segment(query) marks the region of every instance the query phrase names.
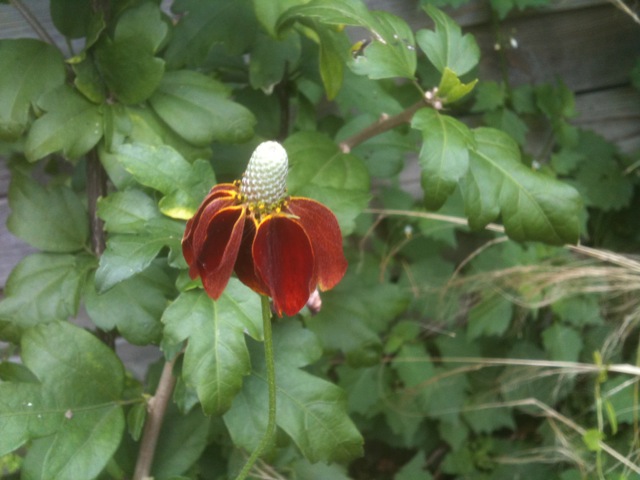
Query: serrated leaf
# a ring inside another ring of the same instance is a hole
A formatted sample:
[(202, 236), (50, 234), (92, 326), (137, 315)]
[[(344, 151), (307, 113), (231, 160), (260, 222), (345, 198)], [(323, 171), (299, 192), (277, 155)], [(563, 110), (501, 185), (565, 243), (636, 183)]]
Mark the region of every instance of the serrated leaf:
[(354, 55), (349, 63), (349, 67), (356, 73), (360, 75), (365, 75), (372, 79), (378, 79), (398, 77), (410, 79), (414, 78), (417, 62), (413, 32), (407, 23), (403, 19), (384, 11), (371, 12), (376, 21), (376, 31), (382, 37), (374, 38), (371, 44), (366, 47), (362, 55)]
[(447, 67), (454, 72), (457, 76), (461, 76), (469, 71), (477, 65), (480, 55), (480, 51), (474, 37), (469, 34), (462, 35), (460, 27), (447, 15), (431, 5), (426, 5), (425, 10), (435, 23), (435, 31), (421, 30), (416, 33), (416, 39), (418, 44), (435, 67), (442, 73)]
[(96, 285), (98, 292), (103, 293), (118, 283), (146, 269), (164, 247), (169, 247), (169, 262), (172, 262), (171, 255), (181, 255), (180, 244), (184, 230), (184, 224), (164, 218), (150, 220), (145, 226), (144, 230), (136, 234), (119, 234), (111, 236), (108, 240), (106, 250), (100, 258), (99, 267), (96, 272)]
[(393, 318), (406, 307), (409, 299), (407, 293), (395, 285), (383, 283), (372, 283), (352, 272), (348, 272), (346, 276), (336, 288), (323, 294), (323, 308), (317, 315), (307, 320), (307, 325), (320, 339), (325, 349), (344, 351), (351, 366), (379, 364), (382, 347), (379, 335)]
[(164, 198), (160, 200), (159, 206), (162, 213), (173, 218), (186, 219), (191, 217), (208, 191), (216, 182), (214, 173), (209, 163), (200, 159), (192, 164), (185, 160), (176, 150), (167, 145), (157, 146), (138, 143), (120, 145), (115, 152), (118, 160), (125, 169), (141, 184), (155, 189), (165, 194)]
[(626, 175), (620, 165), (613, 158), (590, 156), (589, 161), (582, 162), (576, 176), (575, 182), (572, 182), (581, 193), (586, 205), (606, 211), (617, 210), (624, 208), (631, 202), (634, 190), (633, 183), (630, 177)]
[(220, 415), (229, 409), (234, 398), (242, 387), (243, 377), (250, 373), (249, 353), (245, 344), (244, 329), (246, 328), (253, 337), (262, 337), (260, 297), (235, 279), (231, 279), (219, 301), (214, 301), (202, 290), (184, 292), (167, 308), (161, 320), (165, 325), (163, 342), (166, 349), (185, 340), (189, 339), (184, 356), (182, 375), (187, 386), (195, 389), (203, 409), (207, 415)]
[(80, 198), (68, 187), (61, 185), (44, 187), (22, 172), (15, 168), (12, 172), (11, 183), (9, 189), (9, 201), (11, 212), (7, 220), (7, 228), (16, 236), (38, 249), (51, 252), (68, 253), (80, 250), (86, 246), (89, 233), (88, 217)]
[(136, 345), (145, 345), (159, 342), (162, 330), (160, 319), (166, 307), (167, 299), (174, 290), (173, 284), (163, 269), (156, 265), (152, 264), (146, 270), (117, 284), (112, 288), (101, 294), (96, 291), (94, 280), (90, 279), (84, 292), (84, 303), (88, 314), (95, 325), (106, 331), (117, 328), (121, 335), (129, 342)]
[(473, 144), (474, 140), (470, 130), (463, 124), (452, 117), (441, 114), (433, 109), (424, 108), (415, 113), (411, 123), (412, 128), (420, 130), (423, 136), (423, 144), (421, 148), (419, 159), (421, 170), (421, 182), (424, 193), (424, 202), (428, 208), (436, 210), (440, 208), (455, 189), (461, 177), (466, 173), (469, 163), (469, 147)]
[(471, 227), (475, 229), (481, 228), (501, 216), (507, 234), (516, 241), (535, 240), (558, 245), (575, 242), (579, 234), (579, 215), (582, 208), (580, 198), (574, 188), (554, 179), (532, 171), (520, 163), (520, 154), (515, 141), (502, 132), (488, 128), (481, 128), (474, 130), (476, 146), (471, 152), (469, 168), (461, 185), (464, 197), (465, 209)]
[[(334, 385), (297, 368), (287, 362), (285, 355), (279, 355), (276, 348), (276, 379), (277, 383), (276, 424), (289, 435), (308, 461), (345, 462), (362, 455), (362, 438), (345, 412), (345, 396), (343, 391)], [(267, 417), (268, 395), (262, 349), (253, 344), (251, 360), (252, 370), (251, 375), (245, 379), (242, 390), (236, 397), (231, 408), (223, 417), (235, 444), (250, 451), (257, 445), (266, 427)], [(274, 341), (278, 342), (280, 335), (295, 336), (304, 331), (299, 326), (293, 330), (274, 325)]]
[(9, 276), (5, 289), (5, 297), (0, 303), (0, 318), (9, 321), (23, 328), (42, 323), (58, 320), (65, 320), (76, 315), (78, 308), (80, 296), (88, 271), (95, 266), (95, 258), (88, 255), (77, 255), (45, 253), (37, 253), (28, 256), (21, 260)]
[(70, 87), (64, 85), (44, 95), (38, 102), (38, 106), (46, 112), (34, 122), (27, 136), (25, 146), (25, 154), (28, 160), (32, 162), (52, 153), (60, 152), (65, 156), (73, 160), (83, 155), (96, 145), (103, 135), (103, 119), (101, 107), (90, 102)]
[(251, 138), (256, 120), (252, 113), (240, 104), (228, 99), (229, 93), (226, 86), (215, 80), (197, 72), (185, 71), (167, 72), (157, 90), (150, 99), (151, 106), (163, 121), (179, 135), (186, 140), (196, 146), (208, 145), (213, 141), (228, 143), (242, 143)]
[(471, 110), (474, 112), (480, 112), (491, 111), (503, 106), (506, 98), (506, 93), (504, 85), (494, 82), (489, 81), (487, 82), (480, 82), (476, 90), (475, 102)]
[(437, 96), (445, 105), (451, 103), (455, 102), (469, 94), (474, 88), (478, 80), (476, 79), (468, 83), (463, 83), (453, 71), (447, 67), (445, 67), (438, 88)]
[(173, 12), (182, 15), (172, 32), (172, 37), (165, 54), (166, 61), (175, 69), (186, 65), (197, 65), (204, 61), (215, 44), (223, 44), (230, 53), (241, 54), (252, 44), (258, 27), (251, 0), (237, 0), (231, 3), (225, 0), (220, 0), (205, 2), (198, 0), (180, 0), (173, 2), (171, 7)]
[(43, 93), (61, 86), (64, 82), (65, 76), (63, 59), (59, 51), (54, 47), (43, 42), (31, 39), (2, 39), (0, 43), (0, 96), (0, 139), (10, 141), (18, 139), (25, 130), (29, 122), (29, 113), (30, 107)]
[[(22, 358), (26, 366), (41, 380), (42, 404), (32, 406), (32, 414), (23, 416), (24, 421), (36, 421), (50, 422), (54, 429), (48, 436), (34, 439), (25, 459), (23, 474), (31, 478), (51, 479), (90, 478), (97, 476), (107, 463), (119, 445), (124, 429), (124, 416), (119, 402), (122, 394), (124, 382), (124, 370), (121, 363), (114, 353), (91, 334), (68, 323), (58, 322), (36, 327), (27, 331), (22, 339)], [(24, 398), (27, 405), (31, 400)]]
[(324, 135), (312, 132), (302, 132), (290, 136), (284, 144), (288, 154), (290, 165), (288, 180), (289, 193), (293, 196), (302, 196), (314, 199), (329, 207), (337, 217), (343, 235), (347, 235), (353, 231), (355, 218), (360, 214), (367, 204), (370, 195), (369, 190), (370, 179), (366, 167), (358, 157), (340, 152), (336, 144)]
[(580, 335), (574, 328), (555, 323), (550, 327), (546, 328), (542, 333), (542, 339), (545, 349), (549, 354), (551, 360), (571, 362), (577, 362), (584, 345)]
[(482, 336), (501, 336), (507, 329), (511, 323), (513, 312), (513, 305), (506, 299), (499, 295), (489, 295), (471, 308), (469, 314), (467, 333), (467, 338), (471, 341)]

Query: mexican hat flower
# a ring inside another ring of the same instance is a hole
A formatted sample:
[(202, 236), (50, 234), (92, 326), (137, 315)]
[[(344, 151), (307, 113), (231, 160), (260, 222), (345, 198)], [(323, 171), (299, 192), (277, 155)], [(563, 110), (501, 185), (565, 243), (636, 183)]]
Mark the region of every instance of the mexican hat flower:
[(337, 220), (328, 208), (312, 199), (287, 195), (286, 186), (288, 163), (286, 151), (278, 142), (268, 141), (261, 144), (256, 148), (240, 181), (218, 184), (212, 188), (192, 218), (188, 221), (182, 243), (183, 254), (189, 266), (189, 273), (192, 280), (200, 276), (206, 293), (215, 300), (219, 298), (234, 271), (242, 282), (258, 293), (271, 297), (276, 314), (293, 315), (300, 311), (316, 288), (323, 290), (331, 289), (342, 279), (347, 266), (342, 247), (342, 239)]

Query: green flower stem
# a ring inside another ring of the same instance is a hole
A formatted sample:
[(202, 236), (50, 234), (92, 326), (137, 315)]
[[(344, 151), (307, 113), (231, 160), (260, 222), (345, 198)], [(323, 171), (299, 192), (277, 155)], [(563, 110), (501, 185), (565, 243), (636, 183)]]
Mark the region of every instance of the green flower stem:
[(276, 388), (275, 367), (271, 323), (271, 311), (269, 297), (261, 295), (264, 338), (265, 359), (268, 387), (268, 421), (266, 430), (258, 446), (251, 455), (235, 480), (244, 480), (247, 476), (257, 460), (267, 448), (271, 442), (275, 433), (276, 421)]

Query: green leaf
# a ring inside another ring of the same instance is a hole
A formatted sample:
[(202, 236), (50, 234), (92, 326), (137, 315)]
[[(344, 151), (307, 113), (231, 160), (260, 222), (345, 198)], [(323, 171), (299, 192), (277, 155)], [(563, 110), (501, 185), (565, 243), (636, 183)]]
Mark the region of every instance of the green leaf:
[(52, 153), (60, 152), (69, 159), (76, 159), (86, 153), (97, 144), (103, 135), (103, 121), (102, 108), (90, 102), (70, 87), (63, 85), (41, 97), (37, 105), (45, 111), (44, 115), (37, 119), (33, 124), (27, 136), (25, 146), (25, 154), (28, 160), (32, 162)]
[(419, 158), (421, 169), (421, 183), (425, 194), (424, 201), (427, 207), (434, 210), (439, 209), (455, 189), (461, 177), (466, 173), (469, 163), (469, 153), (468, 148), (473, 144), (474, 140), (470, 130), (463, 124), (452, 117), (444, 115), (433, 109), (424, 108), (415, 113), (411, 123), (412, 128), (422, 131), (423, 140)]
[[(282, 345), (289, 345), (291, 350), (303, 351), (318, 341), (304, 332), (301, 326), (290, 324), (288, 326), (274, 325), (274, 343), (281, 347), (273, 347), (276, 353), (277, 403), (276, 421), (278, 426), (289, 435), (307, 460), (313, 463), (320, 461), (329, 462), (346, 462), (362, 455), (362, 438), (345, 412), (345, 394), (340, 388), (297, 368), (298, 360), (290, 363), (285, 353), (280, 354)], [(252, 374), (245, 379), (242, 390), (236, 397), (231, 408), (223, 417), (235, 444), (250, 451), (257, 445), (266, 427), (268, 398), (263, 350), (253, 343), (251, 351)]]
[(345, 353), (350, 366), (379, 364), (382, 348), (379, 333), (385, 329), (393, 318), (405, 309), (409, 300), (407, 292), (395, 285), (384, 283), (371, 283), (366, 277), (357, 275), (350, 271), (336, 288), (323, 294), (323, 305), (320, 312), (307, 320), (307, 325), (320, 339), (326, 350), (339, 350)]
[(65, 75), (63, 59), (58, 49), (43, 42), (31, 39), (1, 39), (0, 44), (0, 98), (0, 140), (12, 141), (18, 139), (26, 129), (29, 122), (29, 113), (30, 107), (44, 93), (60, 86), (64, 83)]
[(240, 104), (228, 99), (229, 93), (225, 85), (196, 71), (173, 71), (166, 74), (150, 101), (152, 107), (162, 120), (180, 136), (194, 145), (203, 146), (215, 141), (226, 143), (242, 143), (253, 137), (253, 128), (256, 122), (255, 118), (251, 112)]
[(214, 301), (202, 290), (184, 292), (167, 308), (161, 320), (165, 325), (163, 342), (165, 350), (171, 346), (188, 340), (184, 356), (182, 375), (187, 386), (195, 389), (206, 415), (220, 415), (229, 409), (234, 398), (241, 389), (244, 377), (250, 373), (249, 354), (245, 343), (244, 328), (248, 330), (249, 334), (257, 338), (262, 337), (261, 322), (261, 310), (259, 296), (235, 279), (231, 279), (219, 301)]
[(278, 20), (277, 27), (279, 31), (287, 27), (296, 20), (307, 20), (312, 19), (325, 24), (340, 26), (347, 25), (360, 26), (370, 29), (380, 37), (382, 37), (381, 33), (377, 31), (379, 27), (378, 23), (373, 15), (367, 8), (363, 2), (359, 0), (312, 0), (304, 4), (292, 7), (282, 14)]
[(604, 440), (604, 433), (596, 429), (589, 429), (583, 434), (582, 438), (584, 443), (588, 449), (593, 452), (598, 452), (601, 450), (600, 441)]
[(178, 152), (169, 146), (156, 146), (138, 143), (133, 144), (124, 144), (118, 147), (115, 152), (120, 163), (140, 184), (153, 188), (165, 194), (159, 203), (160, 211), (170, 217), (180, 219), (189, 219), (193, 214), (206, 194), (216, 182), (215, 176), (208, 161), (199, 160), (190, 165)]
[(22, 327), (27, 327), (41, 323), (57, 320), (65, 320), (77, 314), (81, 291), (86, 279), (89, 270), (95, 266), (95, 258), (88, 255), (73, 255), (45, 253), (37, 253), (28, 256), (21, 260), (9, 276), (5, 289), (5, 297), (0, 303), (0, 319), (6, 320)]
[(578, 296), (566, 298), (555, 302), (551, 305), (551, 309), (555, 314), (559, 316), (563, 323), (567, 323), (579, 328), (590, 325), (598, 326), (603, 324), (604, 320), (601, 314), (599, 300), (595, 295), (584, 294)]
[(292, 33), (281, 39), (276, 39), (260, 33), (250, 52), (249, 75), (249, 80), (252, 87), (257, 89), (259, 88), (269, 93), (273, 91), (274, 86), (280, 82), (287, 71), (295, 70), (297, 62), (299, 61), (302, 48), (300, 37), (297, 33)]
[(554, 323), (551, 327), (546, 328), (542, 333), (542, 339), (545, 349), (549, 354), (551, 360), (571, 362), (577, 362), (584, 345), (580, 335), (576, 330), (570, 327), (562, 325), (558, 323)]
[(487, 125), (501, 130), (505, 132), (515, 139), (519, 145), (524, 146), (526, 142), (526, 135), (528, 131), (528, 128), (525, 122), (516, 114), (511, 110), (507, 108), (501, 108), (492, 112), (488, 112), (484, 115), (484, 119)]
[(435, 23), (435, 31), (421, 30), (416, 33), (417, 43), (437, 70), (443, 73), (446, 67), (452, 70), (457, 76), (461, 76), (469, 71), (477, 65), (480, 55), (480, 51), (474, 37), (470, 34), (462, 35), (460, 27), (447, 15), (431, 5), (426, 5), (425, 10)]
[(139, 103), (149, 98), (159, 85), (165, 69), (165, 63), (162, 59), (155, 57), (155, 53), (164, 39), (168, 31), (168, 26), (163, 19), (159, 7), (151, 2), (143, 2), (137, 6), (126, 10), (120, 17), (116, 26), (113, 39), (105, 38), (96, 45), (95, 56), (98, 67), (107, 85), (120, 102), (127, 104)]
[(456, 74), (452, 70), (447, 67), (446, 66), (441, 78), (437, 94), (438, 98), (441, 99), (444, 105), (455, 102), (465, 96), (473, 90), (478, 80), (476, 79), (468, 83), (462, 83)]
[(163, 14), (159, 6), (155, 2), (145, 1), (133, 7), (126, 9), (119, 18), (116, 25), (114, 37), (118, 41), (127, 39), (145, 43), (148, 47), (149, 51), (156, 52), (161, 45), (169, 31), (169, 22), (163, 18)]
[(422, 480), (432, 480), (432, 476), (425, 468), (426, 463), (425, 454), (423, 451), (419, 451), (415, 456), (398, 471), (394, 477), (394, 480), (414, 480), (419, 478)]
[(371, 44), (366, 47), (362, 55), (352, 56), (349, 66), (354, 72), (360, 75), (365, 75), (372, 79), (378, 79), (398, 77), (413, 79), (415, 75), (417, 61), (415, 47), (415, 42), (412, 30), (403, 19), (384, 11), (372, 12), (377, 25), (375, 32), (382, 36), (374, 38)]
[(274, 37), (278, 36), (277, 26), (279, 23), (281, 15), (289, 9), (306, 3), (305, 0), (275, 0), (267, 2), (253, 2), (253, 6), (257, 18), (260, 23), (269, 34)]
[(384, 372), (380, 365), (362, 368), (354, 368), (345, 364), (339, 366), (337, 370), (340, 386), (344, 389), (347, 394), (347, 399), (348, 411), (357, 413), (365, 416), (369, 418), (380, 412), (385, 392), (381, 391), (383, 382), (381, 382)]
[(150, 97), (159, 85), (164, 73), (164, 61), (154, 56), (145, 43), (134, 39), (127, 38), (113, 41), (105, 38), (98, 46), (95, 54), (100, 70), (107, 85), (111, 91), (120, 102), (126, 104), (136, 104), (142, 102)]
[(89, 233), (88, 217), (82, 202), (70, 188), (62, 185), (44, 187), (32, 179), (25, 173), (17, 169), (13, 169), (9, 191), (9, 201), (11, 212), (7, 220), (7, 228), (16, 236), (38, 249), (51, 252), (68, 253), (80, 250), (86, 246)]
[(511, 323), (513, 312), (512, 303), (505, 298), (499, 295), (489, 295), (471, 308), (469, 312), (469, 323), (467, 329), (467, 338), (471, 341), (482, 336), (501, 336), (508, 328)]
[(142, 232), (149, 221), (155, 218), (161, 218), (160, 212), (155, 201), (145, 193), (140, 190), (133, 189), (122, 191), (114, 192), (105, 197), (101, 197), (98, 202), (98, 212), (99, 216), (105, 223), (105, 230), (112, 234), (115, 233), (138, 233)]
[(112, 288), (101, 294), (96, 291), (93, 279), (88, 282), (84, 294), (84, 301), (87, 312), (94, 324), (103, 330), (107, 331), (117, 328), (121, 335), (129, 342), (136, 345), (145, 345), (159, 342), (162, 329), (160, 319), (166, 307), (167, 299), (174, 291), (173, 283), (164, 270), (157, 265), (152, 264), (146, 270), (117, 284)]
[[(79, 91), (88, 99), (92, 102), (97, 104), (104, 103), (106, 96), (106, 87), (102, 78), (96, 66), (91, 57), (87, 57), (82, 61), (72, 65), (75, 76), (74, 80), (74, 84)], [(112, 108), (107, 108), (104, 113), (110, 112)]]
[[(57, 322), (36, 327), (27, 331), (22, 340), (22, 358), (25, 365), (40, 379), (41, 395), (33, 401), (24, 390), (18, 398), (30, 413), (19, 417), (19, 421), (27, 424), (40, 423), (48, 424), (48, 432), (35, 430), (30, 432), (32, 442), (25, 459), (23, 474), (29, 478), (53, 479), (86, 478), (95, 478), (105, 466), (119, 445), (125, 425), (123, 412), (119, 404), (124, 384), (124, 368), (114, 353), (91, 334), (66, 322)], [(9, 432), (3, 428), (3, 437)]]
[(153, 466), (151, 472), (155, 480), (168, 480), (176, 478), (179, 474), (185, 474), (190, 467), (195, 463), (202, 454), (208, 442), (209, 428), (211, 421), (211, 417), (205, 417), (200, 409), (194, 409), (185, 415), (181, 413), (174, 407), (170, 407), (164, 419), (154, 457)]
[(205, 60), (214, 45), (223, 44), (231, 54), (243, 54), (254, 41), (258, 27), (251, 0), (237, 0), (231, 3), (225, 0), (219, 0), (204, 2), (197, 0), (177, 0), (171, 5), (172, 11), (182, 15), (172, 32), (172, 37), (165, 54), (165, 58), (168, 64), (175, 68), (179, 68), (185, 65), (199, 65)]
[(633, 182), (620, 165), (613, 158), (590, 156), (588, 161), (582, 162), (573, 184), (580, 192), (587, 206), (596, 207), (604, 211), (619, 210), (630, 204), (634, 191)]
[(479, 128), (474, 131), (476, 146), (471, 152), (469, 169), (461, 185), (470, 226), (475, 229), (481, 228), (501, 216), (507, 234), (513, 239), (518, 241), (531, 240), (560, 245), (577, 241), (579, 233), (579, 215), (582, 208), (579, 195), (573, 188), (554, 179), (532, 171), (520, 163), (520, 155), (516, 143), (504, 133), (490, 128)]
[(289, 193), (294, 196), (308, 197), (319, 201), (331, 209), (338, 219), (343, 235), (347, 235), (353, 231), (355, 219), (366, 206), (370, 196), (369, 189), (370, 180), (366, 167), (360, 159), (354, 155), (341, 153), (336, 144), (323, 134), (312, 132), (302, 132), (290, 136), (284, 144), (289, 156), (290, 168), (288, 179)]
[(495, 110), (504, 105), (506, 97), (506, 91), (504, 85), (494, 82), (488, 81), (479, 83), (475, 95), (475, 102), (471, 110), (474, 112), (483, 112)]
[(343, 83), (344, 71), (344, 66), (348, 59), (345, 52), (348, 52), (348, 40), (346, 36), (343, 32), (337, 32), (331, 27), (324, 26), (319, 24), (314, 28), (320, 40), (319, 51), (319, 59), (320, 73), (325, 90), (327, 98), (331, 100), (335, 99), (339, 92)]
[(92, 19), (93, 13), (92, 8), (92, 4), (90, 0), (52, 0), (50, 6), (51, 16), (56, 29), (66, 37), (71, 38), (78, 38), (86, 36), (88, 26)]
[(136, 234), (119, 234), (111, 236), (107, 242), (107, 247), (104, 253), (100, 258), (100, 262), (95, 279), (98, 292), (103, 293), (118, 283), (146, 269), (164, 247), (169, 247), (169, 263), (173, 264), (177, 255), (182, 257), (180, 244), (184, 230), (184, 224), (164, 218), (150, 220), (141, 232)]

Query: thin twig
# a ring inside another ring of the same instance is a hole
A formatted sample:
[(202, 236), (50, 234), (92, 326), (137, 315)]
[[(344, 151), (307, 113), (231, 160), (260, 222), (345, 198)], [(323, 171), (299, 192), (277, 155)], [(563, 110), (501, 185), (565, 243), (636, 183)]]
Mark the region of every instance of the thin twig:
[(356, 134), (339, 143), (339, 147), (343, 153), (348, 153), (358, 145), (369, 139), (403, 124), (410, 122), (414, 114), (420, 109), (430, 105), (424, 100), (420, 100), (400, 113), (393, 116), (383, 115), (380, 119)]
[(175, 360), (175, 358), (165, 363), (155, 395), (149, 401), (147, 405), (148, 415), (144, 429), (134, 474), (133, 480), (145, 480), (149, 478), (157, 443), (168, 403), (172, 395), (173, 390), (175, 386), (176, 379), (172, 372)]
[(22, 16), (27, 22), (35, 32), (41, 40), (50, 44), (56, 46), (56, 43), (46, 30), (27, 6), (20, 0), (9, 0), (9, 4), (13, 6)]

